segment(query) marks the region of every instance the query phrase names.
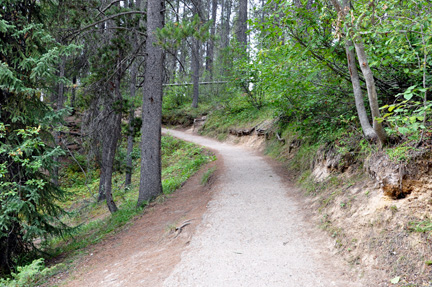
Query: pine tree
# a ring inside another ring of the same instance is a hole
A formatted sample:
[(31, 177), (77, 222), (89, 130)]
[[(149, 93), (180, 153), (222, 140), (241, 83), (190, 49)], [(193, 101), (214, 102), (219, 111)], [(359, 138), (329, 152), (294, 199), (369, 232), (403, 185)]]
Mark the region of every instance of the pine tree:
[(46, 32), (41, 21), (43, 17), (39, 1), (23, 0), (25, 1), (1, 0), (2, 13), (0, 17), (0, 182), (0, 275), (12, 271), (15, 265), (28, 256), (28, 251), (35, 250), (33, 242), (36, 238), (46, 239), (50, 235), (61, 234), (68, 228), (61, 222), (60, 217), (64, 212), (56, 203), (64, 197), (64, 192), (52, 183), (52, 174), (56, 164), (53, 159), (64, 153), (59, 147), (55, 147), (51, 129), (60, 118), (61, 112), (56, 112), (40, 100), (41, 93), (58, 81), (55, 75), (60, 59), (68, 54), (73, 47), (62, 47)]

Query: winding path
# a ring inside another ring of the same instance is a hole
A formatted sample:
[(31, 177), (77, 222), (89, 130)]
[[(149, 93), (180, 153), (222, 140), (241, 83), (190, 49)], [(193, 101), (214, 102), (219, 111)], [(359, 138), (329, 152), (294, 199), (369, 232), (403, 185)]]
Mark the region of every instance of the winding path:
[(220, 188), (208, 205), (204, 218), (190, 244), (182, 254), (181, 261), (163, 284), (167, 287), (205, 287), (272, 286), (295, 287), (364, 286), (347, 272), (345, 264), (331, 254), (330, 241), (305, 219), (307, 213), (299, 207), (299, 202), (295, 197), (293, 187), (287, 186), (268, 163), (260, 156), (245, 148), (219, 142), (184, 132), (172, 130), (163, 130), (168, 134), (218, 151), (223, 158), (225, 167), (224, 172), (219, 179)]

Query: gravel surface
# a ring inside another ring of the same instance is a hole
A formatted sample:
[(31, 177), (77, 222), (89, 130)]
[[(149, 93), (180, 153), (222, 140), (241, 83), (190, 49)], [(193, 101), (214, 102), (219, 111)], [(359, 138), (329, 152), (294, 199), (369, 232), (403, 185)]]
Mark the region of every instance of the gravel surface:
[(203, 220), (189, 246), (182, 254), (181, 261), (163, 284), (168, 287), (205, 286), (254, 286), (297, 286), (367, 286), (359, 283), (347, 268), (346, 264), (333, 254), (330, 240), (304, 217), (309, 214), (303, 210), (294, 195), (295, 191), (292, 187), (286, 185), (267, 162), (253, 151), (243, 147), (226, 144), (180, 131), (163, 130), (173, 136), (217, 150), (224, 160), (225, 171), (219, 179), (220, 189), (209, 203)]

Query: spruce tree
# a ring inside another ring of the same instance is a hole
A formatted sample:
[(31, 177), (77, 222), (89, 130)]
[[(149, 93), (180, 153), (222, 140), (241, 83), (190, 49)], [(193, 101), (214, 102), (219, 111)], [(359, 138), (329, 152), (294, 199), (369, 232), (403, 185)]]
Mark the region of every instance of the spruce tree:
[(46, 239), (49, 235), (59, 235), (67, 229), (60, 219), (63, 211), (56, 203), (64, 197), (64, 192), (52, 183), (52, 175), (56, 163), (53, 159), (63, 154), (62, 150), (54, 145), (53, 128), (61, 117), (60, 112), (54, 111), (41, 100), (41, 96), (58, 81), (56, 75), (59, 60), (70, 52), (70, 47), (61, 47), (45, 30), (42, 22), (43, 14), (39, 1), (23, 0), (24, 1), (0, 0), (2, 11), (0, 18), (0, 274), (5, 274), (11, 271), (29, 255), (28, 251), (36, 250), (33, 243), (36, 238)]

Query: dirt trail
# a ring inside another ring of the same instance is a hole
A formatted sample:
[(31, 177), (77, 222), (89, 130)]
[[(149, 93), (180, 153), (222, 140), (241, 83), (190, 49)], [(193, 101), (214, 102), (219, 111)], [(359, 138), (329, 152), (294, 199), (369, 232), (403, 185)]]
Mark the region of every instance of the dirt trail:
[[(76, 270), (69, 270), (66, 281), (54, 283), (72, 287), (85, 286), (122, 286), (228, 287), (246, 286), (251, 287), (285, 287), (374, 286), (368, 284), (362, 285), (334, 253), (332, 241), (307, 220), (310, 212), (303, 210), (294, 188), (286, 184), (265, 159), (248, 149), (193, 135), (185, 132), (163, 130), (173, 136), (211, 148), (218, 153), (217, 170), (217, 183), (210, 191), (199, 183), (203, 171), (191, 178), (184, 187), (165, 202), (157, 204), (150, 208), (128, 228), (93, 247), (77, 265)], [(176, 238), (171, 231), (188, 219), (193, 219)]]
[(169, 131), (173, 136), (217, 150), (224, 159), (225, 171), (219, 180), (221, 183), (220, 190), (209, 204), (209, 208), (198, 230), (174, 271), (164, 282), (164, 286), (287, 286), (364, 286), (359, 282), (349, 277), (344, 265), (331, 255), (329, 240), (325, 238), (304, 218), (305, 214), (301, 209), (293, 196), (294, 189), (285, 185), (269, 164), (260, 156), (244, 148), (222, 143), (179, 131)]

